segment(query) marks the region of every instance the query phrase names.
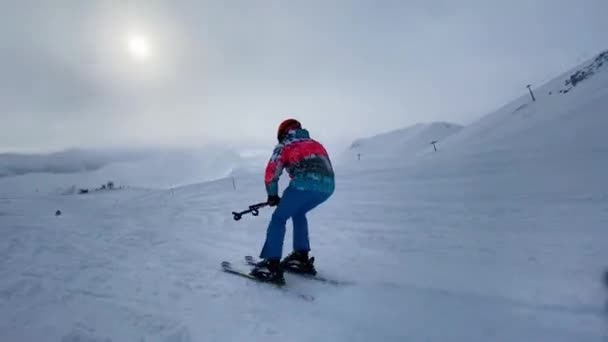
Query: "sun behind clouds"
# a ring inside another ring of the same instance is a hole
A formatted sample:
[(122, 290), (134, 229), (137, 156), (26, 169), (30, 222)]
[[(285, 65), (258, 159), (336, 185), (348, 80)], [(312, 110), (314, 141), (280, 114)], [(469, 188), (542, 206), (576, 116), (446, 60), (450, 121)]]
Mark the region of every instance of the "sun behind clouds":
[(127, 36), (126, 42), (126, 46), (129, 54), (134, 61), (142, 62), (150, 58), (151, 52), (150, 46), (148, 38), (144, 35), (140, 34), (131, 34)]

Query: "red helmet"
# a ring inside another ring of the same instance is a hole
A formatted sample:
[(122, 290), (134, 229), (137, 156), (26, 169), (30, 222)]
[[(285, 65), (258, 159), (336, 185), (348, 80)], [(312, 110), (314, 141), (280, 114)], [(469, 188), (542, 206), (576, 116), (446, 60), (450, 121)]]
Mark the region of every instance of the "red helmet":
[(286, 135), (289, 130), (294, 129), (300, 129), (302, 128), (301, 123), (297, 120), (292, 118), (290, 119), (285, 120), (279, 125), (277, 133), (277, 138), (280, 142), (285, 135)]

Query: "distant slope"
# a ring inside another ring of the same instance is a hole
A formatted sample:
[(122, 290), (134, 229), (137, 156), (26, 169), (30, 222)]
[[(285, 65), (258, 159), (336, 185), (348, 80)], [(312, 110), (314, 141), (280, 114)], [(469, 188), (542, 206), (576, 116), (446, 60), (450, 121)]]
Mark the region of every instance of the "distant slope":
[(425, 151), (432, 150), (431, 142), (442, 140), (460, 131), (463, 127), (456, 124), (444, 122), (435, 122), (433, 123), (420, 123), (409, 127), (380, 134), (367, 138), (358, 139), (353, 143), (343, 157), (343, 161), (348, 162), (356, 161), (360, 158), (366, 161), (394, 160), (407, 159)]
[(45, 155), (32, 155), (4, 154), (0, 155), (0, 184), (3, 194), (12, 194), (37, 192), (42, 194), (55, 193), (63, 193), (68, 189), (81, 188), (94, 189), (109, 181), (113, 181), (118, 186), (164, 189), (213, 180), (228, 176), (235, 170), (246, 170), (250, 168), (250, 164), (259, 163), (258, 159), (240, 155), (231, 149), (213, 146), (204, 148), (149, 149), (136, 151), (114, 150), (73, 150)]
[(55, 174), (91, 171), (97, 170), (112, 162), (124, 161), (137, 159), (139, 155), (135, 153), (111, 151), (112, 150), (91, 150), (72, 149), (48, 154), (32, 154), (0, 153), (0, 177), (23, 175), (31, 173), (51, 173)]
[[(355, 141), (342, 158), (352, 164), (360, 157), (359, 167), (393, 167), (397, 164), (412, 163), (414, 156), (423, 157), (415, 160), (415, 164), (430, 160), (449, 160), (464, 163), (482, 164), (495, 162), (494, 154), (505, 154), (510, 161), (552, 158), (556, 161), (565, 159), (565, 154), (578, 158), (591, 158), (598, 161), (597, 155), (608, 152), (604, 139), (608, 125), (608, 50), (575, 67), (543, 85), (532, 89), (535, 97), (534, 102), (527, 92), (520, 97), (466, 127), (444, 123), (420, 124), (407, 128)], [(434, 149), (429, 145), (432, 140), (439, 140), (437, 147), (440, 153), (429, 153)]]
[(587, 150), (602, 148), (604, 136), (608, 127), (608, 117), (605, 113), (608, 108), (608, 50), (537, 88), (533, 88), (536, 101), (532, 101), (530, 95), (526, 94), (496, 111), (485, 116), (476, 122), (464, 128), (460, 133), (445, 140), (445, 144), (448, 149), (462, 152), (541, 149), (546, 153), (560, 153), (566, 150)]

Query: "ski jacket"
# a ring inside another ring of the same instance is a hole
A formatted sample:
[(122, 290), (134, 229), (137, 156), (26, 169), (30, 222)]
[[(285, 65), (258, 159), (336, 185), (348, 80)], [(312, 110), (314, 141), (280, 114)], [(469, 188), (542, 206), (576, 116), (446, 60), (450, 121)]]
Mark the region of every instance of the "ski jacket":
[(284, 168), (290, 176), (290, 187), (300, 190), (305, 190), (329, 193), (333, 193), (335, 188), (334, 171), (326, 149), (318, 142), (310, 138), (309, 132), (305, 129), (296, 129), (289, 132), (285, 138), (274, 148), (272, 155), (266, 167), (265, 176), (265, 184), (268, 195), (278, 195), (278, 182)]

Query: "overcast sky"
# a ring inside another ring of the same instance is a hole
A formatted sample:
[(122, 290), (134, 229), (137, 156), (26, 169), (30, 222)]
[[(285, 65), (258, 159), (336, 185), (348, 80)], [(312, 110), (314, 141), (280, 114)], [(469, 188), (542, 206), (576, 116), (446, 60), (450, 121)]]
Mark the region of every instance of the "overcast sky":
[(159, 1), (113, 1), (75, 0), (41, 1), (1, 0), (0, 9), (0, 151), (53, 150), (70, 147), (100, 147), (125, 145), (222, 143), (272, 145), (278, 123), (289, 115), (300, 119), (314, 136), (332, 144), (421, 122), (444, 121), (466, 124), (526, 92), (526, 83), (539, 84), (608, 48), (608, 0), (408, 1), (369, 0), (269, 1), (264, 0), (220, 1), (189, 0)]

